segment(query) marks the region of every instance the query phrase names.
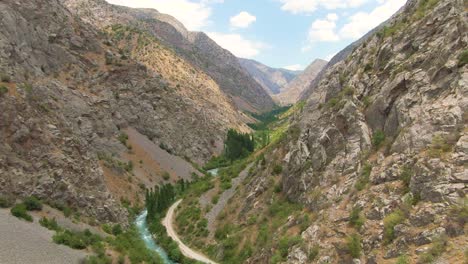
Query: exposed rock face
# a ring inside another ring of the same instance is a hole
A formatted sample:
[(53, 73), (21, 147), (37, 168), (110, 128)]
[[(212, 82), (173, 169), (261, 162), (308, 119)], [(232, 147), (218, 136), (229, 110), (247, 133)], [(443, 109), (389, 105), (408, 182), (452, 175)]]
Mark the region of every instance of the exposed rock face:
[(298, 75), (302, 72), (300, 71), (292, 71), (284, 69), (277, 69), (269, 67), (261, 63), (254, 60), (246, 59), (239, 58), (239, 61), (243, 68), (247, 70), (254, 79), (268, 92), (272, 95), (280, 93), (284, 88), (287, 85)]
[[(294, 211), (270, 233), (271, 244), (255, 250), (248, 263), (268, 263), (274, 258), (286, 263), (394, 263), (397, 256), (406, 255), (415, 263), (424, 263), (422, 256), (434, 247), (442, 247), (438, 257), (448, 263), (458, 263), (463, 256), (467, 243), (463, 236), (466, 232), (466, 219), (460, 211), (466, 211), (467, 177), (467, 155), (468, 65), (461, 55), (468, 52), (468, 21), (465, 2), (456, 0), (427, 1), (421, 0), (410, 0), (398, 14), (386, 22), (386, 26), (374, 31), (342, 60), (327, 68), (320, 79), (309, 91), (304, 109), (292, 117), (292, 123), (282, 142), (265, 151), (245, 186), (236, 197), (240, 213), (228, 216), (238, 221), (242, 231), (253, 230), (245, 219), (254, 216), (275, 218), (271, 210), (282, 197), (305, 206), (307, 210)], [(289, 247), (287, 257), (278, 249), (289, 237), (302, 238), (300, 244)], [(311, 211), (314, 218), (305, 226), (291, 224), (289, 218), (299, 219)], [(315, 247), (320, 249), (314, 259), (303, 260), (304, 252)], [(272, 168), (282, 162), (281, 180), (275, 177)], [(353, 258), (350, 245), (354, 245), (360, 252), (359, 259)], [(268, 228), (262, 221), (256, 228)], [(235, 212), (234, 205), (225, 212)]]
[[(400, 192), (388, 188), (397, 182), (407, 182), (409, 193), (426, 203), (457, 203), (466, 196), (468, 189), (464, 179), (468, 173), (465, 165), (467, 156), (462, 150), (466, 140), (468, 100), (468, 67), (458, 64), (459, 56), (467, 47), (467, 20), (462, 1), (448, 0), (438, 2), (432, 7), (425, 6), (425, 1), (409, 1), (404, 10), (389, 23), (387, 28), (378, 31), (358, 46), (346, 59), (327, 69), (319, 84), (311, 92), (303, 113), (298, 122), (301, 132), (298, 140), (289, 143), (290, 151), (286, 156), (287, 170), (283, 175), (283, 190), (288, 197), (306, 205), (313, 210), (326, 210), (331, 216), (338, 211), (333, 201), (339, 201), (355, 188), (355, 183), (361, 179), (367, 163), (373, 167), (369, 174), (371, 188), (354, 199), (355, 204), (363, 205), (370, 222), (377, 221), (400, 206), (405, 199)], [(397, 239), (392, 249), (387, 252), (385, 258), (394, 258), (405, 252), (411, 242), (418, 246), (432, 242), (429, 237), (440, 236), (442, 230), (422, 232), (414, 241)], [(434, 213), (423, 211), (410, 219), (411, 229), (394, 229), (397, 235), (403, 234), (434, 221)], [(377, 195), (382, 199), (387, 199), (381, 212), (375, 209), (375, 204), (365, 199)], [(361, 231), (363, 237), (371, 236), (373, 232)], [(376, 249), (378, 244), (370, 243), (368, 249)], [(439, 215), (449, 214), (447, 210), (441, 209)]]
[(327, 64), (327, 61), (319, 59), (316, 59), (301, 73), (287, 85), (281, 89), (281, 92), (275, 98), (283, 105), (296, 103), (300, 98), (303, 91), (310, 86), (313, 81)]
[(239, 109), (251, 111), (264, 111), (272, 109), (274, 102), (268, 94), (241, 66), (235, 56), (218, 45), (203, 32), (188, 32), (183, 25), (171, 16), (162, 14), (152, 9), (135, 9), (111, 5), (104, 0), (60, 0), (82, 19), (102, 29), (117, 24), (126, 24), (150, 34), (163, 44), (174, 50), (177, 54), (195, 67), (201, 69), (217, 83), (223, 92), (229, 96)]
[[(184, 60), (149, 36), (128, 26), (117, 27), (101, 32), (74, 15), (57, 0), (24, 1), (20, 2), (7, 0), (0, 3), (1, 25), (0, 42), (0, 73), (10, 78), (2, 78), (0, 85), (7, 87), (8, 93), (0, 95), (0, 132), (2, 136), (0, 143), (0, 193), (18, 196), (36, 195), (46, 200), (66, 203), (101, 221), (126, 221), (126, 214), (109, 192), (103, 179), (103, 172), (98, 163), (97, 153), (119, 153), (127, 150), (117, 139), (121, 128), (132, 126), (157, 144), (164, 145), (167, 150), (198, 162), (205, 161), (220, 150), (226, 130), (232, 128), (247, 131), (247, 127), (242, 120), (246, 118), (238, 112), (216, 83), (207, 75)], [(141, 41), (145, 43), (130, 45), (129, 40)], [(124, 41), (118, 36), (126, 36)]]

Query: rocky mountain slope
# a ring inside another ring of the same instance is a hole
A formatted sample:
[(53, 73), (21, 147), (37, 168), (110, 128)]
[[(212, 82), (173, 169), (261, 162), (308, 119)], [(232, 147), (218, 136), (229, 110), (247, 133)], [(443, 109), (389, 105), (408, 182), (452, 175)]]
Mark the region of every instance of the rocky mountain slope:
[(128, 24), (120, 24), (98, 29), (73, 14), (58, 0), (20, 1), (7, 0), (0, 2), (0, 77), (0, 129), (2, 137), (0, 144), (0, 195), (5, 196), (20, 196), (35, 195), (46, 201), (63, 204), (74, 208), (99, 221), (111, 221), (126, 222), (126, 212), (122, 210), (117, 197), (112, 194), (104, 177), (104, 165), (122, 173), (115, 174), (119, 182), (126, 181), (127, 175), (132, 186), (139, 182), (131, 179), (134, 164), (124, 158), (133, 153), (123, 129), (130, 126), (167, 151), (196, 162), (203, 162), (220, 152), (227, 128), (249, 131), (244, 121), (247, 117), (238, 112), (230, 100), (211, 77), (162, 44), (157, 38)]
[(292, 71), (284, 69), (277, 69), (269, 67), (261, 63), (254, 60), (238, 58), (242, 67), (247, 70), (252, 77), (271, 95), (277, 94), (281, 92), (283, 88), (297, 76), (301, 71)]
[(328, 69), (316, 88), (312, 91), (302, 111), (295, 115), (288, 131), (279, 143), (270, 147), (258, 158), (245, 181), (217, 221), (218, 229), (214, 239), (222, 246), (214, 255), (228, 256), (234, 252), (248, 252), (246, 263), (466, 263), (467, 233), (468, 151), (468, 21), (466, 1), (452, 0), (409, 0), (401, 12), (357, 47), (344, 59)]
[(279, 94), (275, 96), (280, 103), (284, 105), (296, 103), (300, 98), (301, 94), (304, 90), (310, 86), (313, 81), (327, 64), (328, 62), (320, 59), (316, 59), (301, 73), (292, 80), (289, 84), (284, 87)]
[(266, 91), (242, 68), (235, 56), (218, 45), (203, 32), (190, 32), (179, 22), (174, 18), (151, 9), (135, 9), (111, 5), (104, 0), (62, 0), (70, 9), (82, 19), (101, 29), (107, 28), (119, 24), (124, 24), (145, 32), (155, 38), (162, 44), (174, 51), (177, 55), (183, 58), (195, 68), (201, 70), (210, 76), (240, 109), (256, 112), (269, 110), (275, 105)]

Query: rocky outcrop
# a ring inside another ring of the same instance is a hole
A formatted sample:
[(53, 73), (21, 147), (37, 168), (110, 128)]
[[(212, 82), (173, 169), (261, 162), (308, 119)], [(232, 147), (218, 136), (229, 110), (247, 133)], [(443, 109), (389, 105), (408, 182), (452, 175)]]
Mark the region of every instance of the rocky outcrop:
[(172, 17), (160, 13), (152, 9), (135, 9), (111, 5), (104, 0), (93, 1), (87, 0), (60, 0), (82, 19), (102, 29), (117, 24), (129, 25), (150, 34), (167, 47), (173, 50), (178, 56), (183, 58), (195, 68), (200, 69), (213, 79), (225, 94), (241, 109), (255, 112), (271, 110), (274, 106), (274, 102), (268, 94), (241, 66), (235, 56), (218, 45), (203, 32), (188, 32), (183, 25)]
[(284, 69), (278, 69), (269, 67), (261, 63), (254, 60), (246, 59), (239, 58), (239, 61), (242, 66), (270, 95), (274, 95), (280, 93), (286, 85), (288, 85), (295, 77), (301, 73), (301, 71), (292, 71)]
[(316, 59), (302, 72), (298, 75), (288, 84), (282, 88), (280, 93), (275, 97), (280, 103), (284, 105), (296, 103), (299, 99), (304, 90), (307, 89), (318, 75), (327, 64), (327, 61), (319, 59)]
[[(21, 197), (35, 195), (47, 201), (64, 203), (100, 221), (126, 222), (126, 211), (120, 208), (118, 197), (113, 197), (108, 190), (97, 155), (113, 156), (128, 150), (118, 139), (124, 127), (132, 127), (168, 151), (196, 162), (203, 162), (220, 151), (226, 130), (232, 128), (248, 131), (243, 121), (246, 117), (237, 111), (230, 100), (210, 77), (181, 58), (176, 53), (158, 44), (157, 40), (129, 26), (120, 26), (101, 31), (72, 14), (60, 1), (50, 0), (35, 1), (1, 1), (0, 6), (2, 32), (0, 34), (0, 71), (2, 92), (0, 96), (0, 132), (2, 136), (0, 143), (0, 194)], [(130, 45), (129, 40), (135, 40), (135, 45)], [(125, 41), (118, 37), (125, 35)]]

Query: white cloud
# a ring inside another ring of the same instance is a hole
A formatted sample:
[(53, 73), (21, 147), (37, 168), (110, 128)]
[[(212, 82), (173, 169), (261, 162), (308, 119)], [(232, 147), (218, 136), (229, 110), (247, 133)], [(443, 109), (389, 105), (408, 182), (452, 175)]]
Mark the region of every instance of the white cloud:
[(110, 3), (114, 4), (137, 8), (153, 8), (162, 13), (168, 14), (173, 16), (181, 22), (190, 30), (200, 30), (210, 23), (209, 19), (213, 10), (209, 6), (209, 4), (218, 3), (222, 3), (224, 0), (201, 0), (197, 1), (189, 0), (105, 0)]
[(230, 25), (235, 28), (245, 28), (249, 27), (249, 25), (256, 21), (256, 17), (245, 11), (243, 11), (238, 14), (237, 15), (230, 18)]
[(336, 22), (338, 18), (338, 14), (332, 13), (327, 15), (326, 19), (318, 19), (313, 22), (309, 30), (308, 38), (309, 42), (323, 41), (328, 42), (332, 42), (337, 41), (341, 38), (335, 33), (336, 26)]
[(358, 7), (362, 5), (369, 0), (279, 0), (282, 4), (281, 8), (282, 10), (290, 12), (294, 14), (305, 13), (312, 13), (316, 10), (321, 7), (331, 10), (342, 8), (353, 8)]
[(244, 38), (239, 34), (227, 34), (215, 32), (207, 32), (207, 35), (212, 39), (219, 45), (224, 48), (228, 50), (236, 56), (243, 58), (252, 58), (260, 53), (263, 49), (267, 48), (267, 45), (261, 42), (249, 40)]
[(288, 70), (295, 71), (303, 70), (303, 66), (299, 64), (296, 64), (292, 65), (284, 66), (283, 68)]
[(330, 61), (338, 52), (334, 52), (336, 53), (332, 53), (326, 56), (325, 59), (326, 61)]
[(399, 8), (405, 4), (407, 0), (389, 0), (381, 2), (383, 3), (377, 7), (369, 13), (359, 12), (349, 17), (349, 22), (347, 23), (340, 29), (339, 34), (342, 38), (357, 39), (359, 38), (378, 25), (383, 22), (390, 17), (399, 10)]

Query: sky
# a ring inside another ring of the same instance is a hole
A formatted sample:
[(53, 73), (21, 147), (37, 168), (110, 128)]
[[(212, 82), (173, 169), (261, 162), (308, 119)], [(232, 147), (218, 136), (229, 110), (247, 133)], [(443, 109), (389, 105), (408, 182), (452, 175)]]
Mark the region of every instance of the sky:
[(257, 60), (271, 67), (295, 70), (302, 70), (316, 58), (328, 60), (335, 54), (393, 15), (401, 7), (405, 4), (407, 0), (106, 0), (110, 3), (132, 7), (156, 8), (159, 12), (172, 15), (184, 24), (190, 31), (202, 31), (206, 33), (221, 46), (239, 57)]

